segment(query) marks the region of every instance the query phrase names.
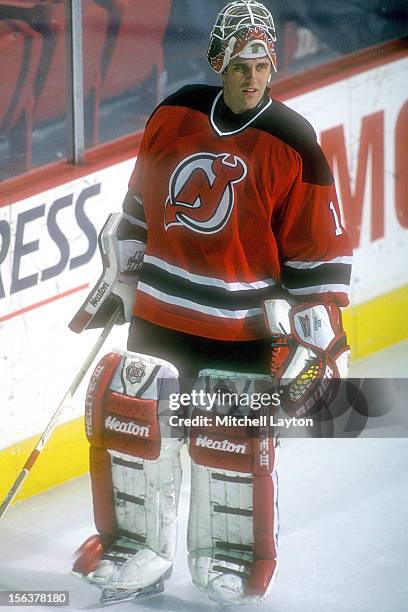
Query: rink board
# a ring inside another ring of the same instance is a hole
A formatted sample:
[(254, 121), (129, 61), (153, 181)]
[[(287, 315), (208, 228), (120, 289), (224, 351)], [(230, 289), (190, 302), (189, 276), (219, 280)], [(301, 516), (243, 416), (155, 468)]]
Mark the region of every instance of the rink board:
[[(27, 498), (40, 492), (83, 474), (88, 470), (88, 446), (84, 431), (83, 418), (73, 420), (58, 427), (31, 470), (20, 493), (16, 497), (15, 501)], [(38, 441), (38, 436), (34, 436), (20, 442), (0, 452), (0, 473), (2, 477), (0, 492), (3, 499), (23, 465)]]
[[(1, 195), (0, 222), (0, 336), (2, 373), (0, 395), (3, 416), (0, 426), (0, 466), (1, 471), (0, 496), (5, 494), (79, 368), (98, 333), (93, 331), (77, 336), (67, 330), (67, 324), (100, 273), (96, 237), (108, 213), (120, 206), (135, 159), (129, 152), (129, 158), (114, 165), (105, 160), (105, 166), (93, 172), (83, 169), (71, 180), (44, 188), (23, 197)], [(332, 164), (344, 217), (352, 234), (355, 256), (350, 307), (344, 316), (354, 358), (360, 358), (408, 336), (408, 280), (407, 276), (408, 240), (407, 176), (402, 171), (408, 162), (408, 143), (402, 139), (408, 125), (408, 97), (404, 85), (408, 80), (408, 58), (390, 56), (379, 63), (349, 74), (339, 73), (338, 79), (284, 97), (287, 104), (298, 110), (312, 122)], [(87, 469), (87, 445), (83, 434), (80, 416), (83, 412), (84, 382), (74, 400), (64, 412), (62, 423), (33, 470), (21, 494), (22, 498), (78, 475)], [(126, 340), (126, 329), (117, 328), (101, 354), (116, 344), (123, 347)]]

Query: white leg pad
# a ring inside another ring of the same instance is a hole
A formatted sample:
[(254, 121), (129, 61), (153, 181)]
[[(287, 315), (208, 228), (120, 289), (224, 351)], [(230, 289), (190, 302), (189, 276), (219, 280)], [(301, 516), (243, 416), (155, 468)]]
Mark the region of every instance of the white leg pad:
[(86, 575), (91, 582), (106, 589), (142, 589), (169, 575), (175, 557), (177, 534), (177, 512), (181, 479), (180, 450), (184, 439), (170, 437), (170, 431), (160, 416), (167, 409), (166, 394), (161, 397), (160, 390), (172, 380), (178, 385), (178, 372), (171, 364), (152, 357), (127, 352), (111, 354), (97, 366), (97, 380), (90, 380), (91, 394), (87, 399), (87, 431), (91, 444), (91, 474), (96, 525), (100, 534), (111, 537), (112, 542), (104, 551), (95, 569)]
[[(252, 438), (245, 437), (245, 431), (240, 431), (235, 427), (209, 426), (202, 432), (199, 428), (191, 428), (189, 449), (192, 459), (190, 508), (188, 530), (189, 566), (194, 584), (211, 599), (223, 604), (249, 604), (261, 602), (267, 595), (275, 577), (278, 523), (277, 494), (277, 477), (275, 469), (276, 451), (270, 428), (267, 439), (261, 432)], [(230, 381), (236, 379), (251, 379), (254, 375), (217, 372), (211, 376), (222, 376)], [(268, 456), (267, 465), (262, 465), (261, 454), (266, 445)], [(207, 446), (202, 444), (203, 432), (207, 436)], [(227, 439), (230, 444), (222, 443)]]
[(177, 510), (181, 480), (180, 441), (167, 439), (162, 442), (162, 454), (170, 456), (151, 461), (138, 461), (133, 457), (113, 451), (109, 452), (112, 463), (112, 477), (115, 494), (115, 513), (120, 535), (104, 555), (98, 567), (88, 578), (93, 583), (111, 588), (133, 589), (146, 587), (155, 582), (172, 567), (176, 551), (177, 533)]

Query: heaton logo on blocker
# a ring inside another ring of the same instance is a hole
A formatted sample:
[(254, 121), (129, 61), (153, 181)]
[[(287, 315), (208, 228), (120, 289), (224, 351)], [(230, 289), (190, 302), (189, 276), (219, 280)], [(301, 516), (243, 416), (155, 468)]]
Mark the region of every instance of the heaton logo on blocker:
[(90, 299), (92, 306), (96, 307), (105, 294), (108, 288), (109, 288), (109, 284), (105, 281), (98, 289), (94, 296)]

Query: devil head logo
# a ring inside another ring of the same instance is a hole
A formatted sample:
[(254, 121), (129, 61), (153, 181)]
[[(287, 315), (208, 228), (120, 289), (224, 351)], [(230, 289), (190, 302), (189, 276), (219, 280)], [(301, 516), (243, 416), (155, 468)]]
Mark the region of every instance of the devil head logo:
[(227, 153), (217, 155), (203, 152), (189, 157), (180, 162), (170, 178), (169, 187), (169, 195), (166, 202), (165, 213), (165, 226), (166, 230), (173, 226), (181, 225), (200, 233), (215, 233), (221, 230), (226, 224), (233, 209), (235, 196), (234, 185), (244, 179), (247, 174), (247, 166), (241, 158)]

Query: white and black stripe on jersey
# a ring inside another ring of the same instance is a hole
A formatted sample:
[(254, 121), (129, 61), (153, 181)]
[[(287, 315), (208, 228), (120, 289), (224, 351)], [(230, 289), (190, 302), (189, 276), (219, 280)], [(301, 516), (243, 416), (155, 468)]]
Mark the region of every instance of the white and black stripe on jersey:
[(172, 265), (165, 261), (156, 257), (146, 255), (144, 261), (141, 277), (138, 287), (138, 291), (147, 294), (164, 303), (188, 309), (200, 313), (225, 319), (237, 320), (252, 317), (262, 317), (262, 302), (267, 299), (289, 296), (273, 278), (267, 278), (253, 282), (228, 282), (219, 278), (195, 274), (181, 267)]
[(350, 282), (352, 260), (352, 256), (340, 256), (327, 261), (315, 261), (311, 262), (303, 261), (288, 261), (283, 264), (282, 269), (282, 284), (288, 291), (291, 295), (308, 298), (314, 294), (341, 293), (348, 293)]

